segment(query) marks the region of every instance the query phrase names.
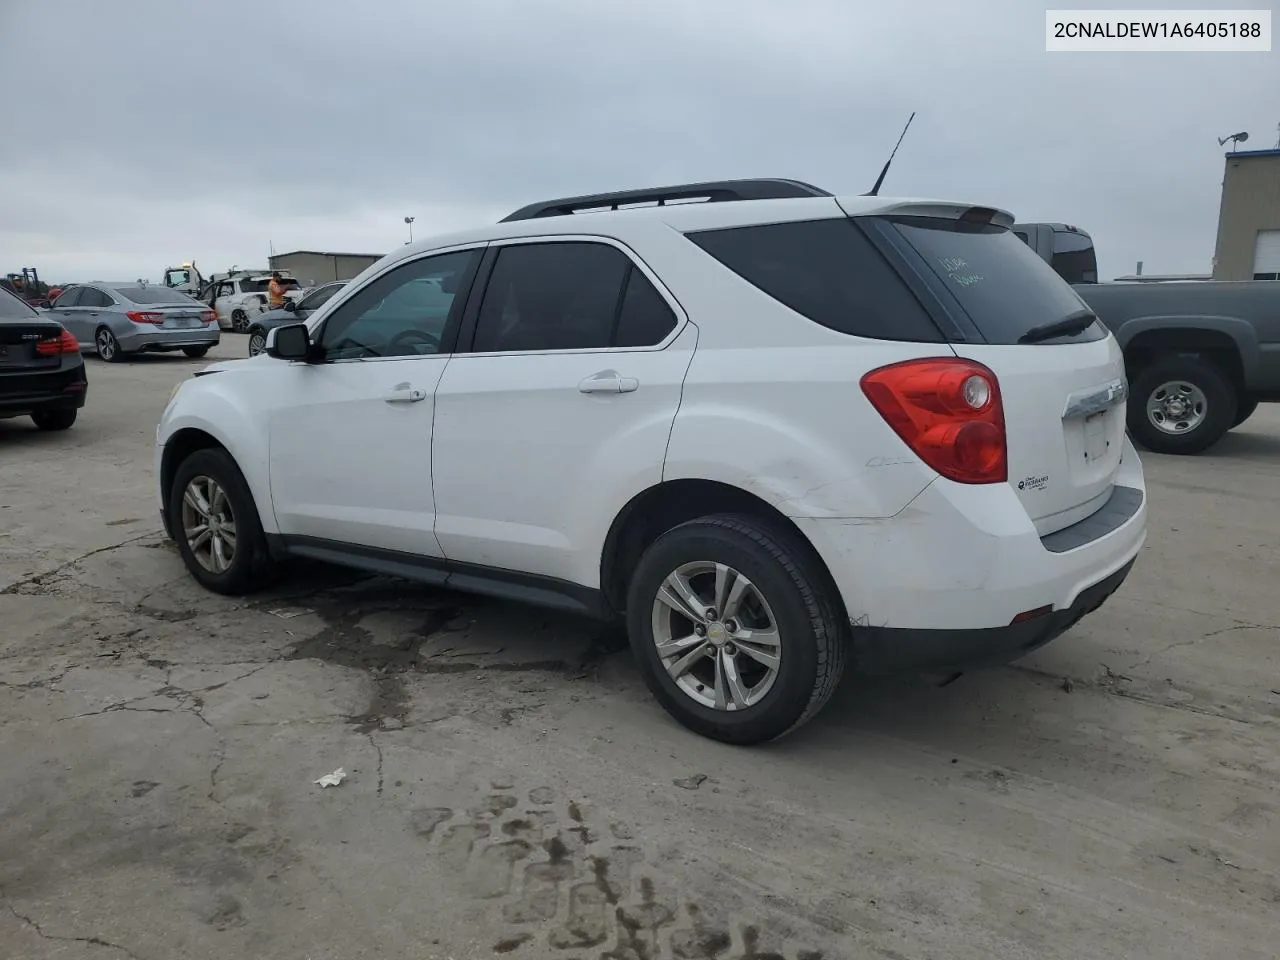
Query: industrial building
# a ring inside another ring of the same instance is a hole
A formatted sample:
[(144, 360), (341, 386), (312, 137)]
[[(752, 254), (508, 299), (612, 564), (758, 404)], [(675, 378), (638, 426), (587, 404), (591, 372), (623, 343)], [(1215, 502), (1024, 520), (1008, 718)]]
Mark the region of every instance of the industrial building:
[(271, 270), (287, 271), (304, 286), (313, 286), (337, 280), (349, 280), (380, 259), (384, 255), (309, 251), (296, 251), (269, 256)]
[(1216, 249), (1213, 265), (1213, 280), (1280, 280), (1280, 146), (1272, 149), (1232, 152), (1226, 154)]

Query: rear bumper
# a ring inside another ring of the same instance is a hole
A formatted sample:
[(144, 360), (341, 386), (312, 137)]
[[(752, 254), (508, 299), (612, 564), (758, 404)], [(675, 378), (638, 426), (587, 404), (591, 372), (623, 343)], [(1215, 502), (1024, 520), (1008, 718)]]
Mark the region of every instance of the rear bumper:
[(854, 631), (854, 655), (859, 671), (870, 674), (958, 671), (1008, 663), (1050, 642), (1068, 630), (1085, 616), (1097, 610), (1125, 581), (1135, 562), (1135, 557), (1118, 570), (1079, 593), (1069, 607), (1014, 624), (990, 628), (913, 630), (908, 628), (857, 627)]
[[(895, 517), (883, 520), (795, 520), (824, 559), (838, 587), (868, 664), (954, 667), (1015, 656), (1052, 639), (1098, 605), (1123, 581), (1146, 539), (1147, 499), (1141, 463), (1126, 437), (1113, 504), (1066, 530), (1041, 538), (1009, 485), (964, 485), (938, 479)], [(1014, 622), (1031, 611), (1042, 611), (1032, 618)]]
[(220, 342), (220, 331), (216, 322), (196, 328), (168, 330), (150, 329), (137, 329), (142, 325), (134, 325), (135, 329), (130, 333), (119, 335), (117, 339), (122, 349), (128, 352), (161, 351), (177, 350), (187, 347), (206, 347), (215, 345)]
[(24, 376), (21, 381), (0, 378), (0, 419), (28, 415), (39, 411), (71, 409), (80, 409), (85, 405), (87, 394), (87, 382), (83, 365), (79, 364), (70, 370), (54, 371), (47, 374)]

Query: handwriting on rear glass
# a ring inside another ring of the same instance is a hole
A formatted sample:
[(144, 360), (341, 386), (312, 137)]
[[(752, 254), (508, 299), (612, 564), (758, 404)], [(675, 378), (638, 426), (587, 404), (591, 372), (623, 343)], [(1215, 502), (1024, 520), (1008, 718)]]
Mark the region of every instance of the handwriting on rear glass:
[(939, 258), (939, 262), (950, 280), (963, 287), (967, 287), (982, 281), (984, 277), (973, 270), (964, 259), (952, 257)]

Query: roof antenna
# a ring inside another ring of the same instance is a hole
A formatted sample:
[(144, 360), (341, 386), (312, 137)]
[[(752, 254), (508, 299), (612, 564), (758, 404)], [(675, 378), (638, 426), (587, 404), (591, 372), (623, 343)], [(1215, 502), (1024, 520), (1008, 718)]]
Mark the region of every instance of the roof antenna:
[(864, 196), (877, 196), (879, 191), (888, 172), (893, 159), (915, 115), (913, 111), (906, 124), (895, 146), (878, 177), (872, 189)]

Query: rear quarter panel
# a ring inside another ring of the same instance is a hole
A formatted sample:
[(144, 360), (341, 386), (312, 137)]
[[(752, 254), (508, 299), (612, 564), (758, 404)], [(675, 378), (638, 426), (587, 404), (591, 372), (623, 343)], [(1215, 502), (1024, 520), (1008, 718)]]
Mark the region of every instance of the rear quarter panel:
[(946, 344), (864, 340), (827, 329), (780, 304), (731, 271), (674, 229), (647, 229), (636, 236), (637, 251), (663, 280), (700, 331), (668, 447), (662, 479), (707, 479), (733, 485), (762, 498), (790, 517), (884, 518), (897, 514), (938, 476), (907, 447), (872, 406), (861, 390), (860, 377), (876, 367), (918, 357), (955, 356)]

